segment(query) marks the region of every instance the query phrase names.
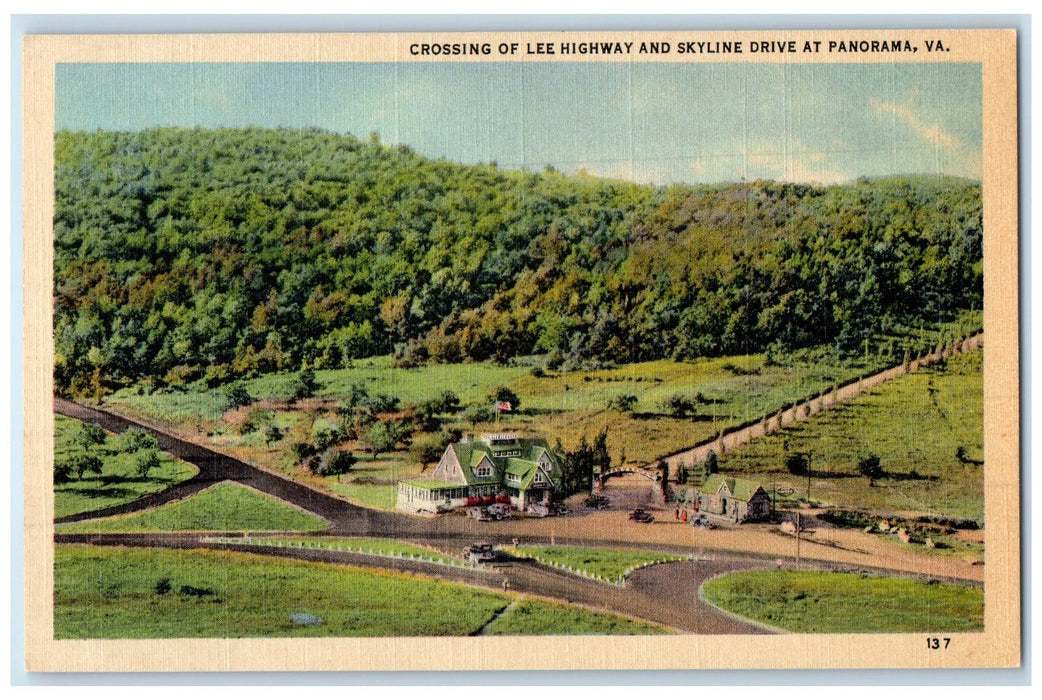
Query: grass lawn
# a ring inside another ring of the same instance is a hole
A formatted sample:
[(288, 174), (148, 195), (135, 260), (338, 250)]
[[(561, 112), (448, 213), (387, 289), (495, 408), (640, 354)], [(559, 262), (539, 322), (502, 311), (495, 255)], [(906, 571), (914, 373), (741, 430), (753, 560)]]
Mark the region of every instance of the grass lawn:
[(328, 525), (324, 520), (284, 502), (235, 483), (224, 482), (208, 488), (183, 500), (170, 503), (151, 510), (133, 514), (67, 524), (56, 526), (59, 533), (137, 532), (202, 531), (230, 532), (247, 531), (312, 531), (325, 529)]
[[(935, 331), (922, 331), (922, 337), (876, 338), (869, 354), (840, 359), (827, 347), (796, 351), (771, 364), (763, 353), (681, 362), (662, 360), (630, 364), (604, 370), (534, 371), (542, 359), (528, 358), (508, 367), (487, 362), (396, 368), (388, 356), (355, 361), (350, 368), (317, 370), (318, 399), (288, 404), (295, 373), (270, 374), (243, 382), (256, 402), (251, 420), (255, 429), (243, 432), (244, 411), (225, 411), (227, 387), (208, 388), (200, 382), (150, 393), (141, 387), (126, 387), (105, 399), (123, 413), (165, 423), (196, 434), (236, 456), (331, 491), (367, 507), (393, 509), (397, 480), (419, 477), (418, 459), (406, 450), (389, 451), (372, 460), (358, 441), (341, 444), (361, 459), (354, 471), (341, 477), (315, 478), (297, 465), (290, 452), (291, 443), (313, 440), (319, 432), (339, 423), (333, 407), (355, 385), (363, 386), (370, 395), (389, 394), (399, 398), (402, 408), (435, 397), (450, 389), (464, 405), (491, 406), (487, 396), (498, 386), (509, 386), (521, 399), (520, 411), (502, 415), (499, 422), (469, 423), (461, 415), (441, 416), (443, 429), (457, 428), (465, 433), (511, 430), (544, 437), (553, 445), (559, 438), (565, 448), (574, 449), (584, 435), (591, 440), (602, 429), (608, 428), (608, 449), (613, 460), (642, 465), (707, 439), (723, 429), (777, 410), (840, 383), (901, 361), (903, 343), (939, 343), (940, 337), (979, 326), (979, 313)], [(695, 415), (679, 418), (668, 415), (662, 404), (673, 396), (702, 397)], [(608, 410), (608, 402), (626, 393), (637, 397), (632, 412)], [(269, 445), (264, 434), (268, 425), (277, 425), (284, 437)], [(434, 440), (434, 436), (417, 433), (412, 438), (417, 442)]]
[(701, 593), (710, 602), (733, 613), (786, 630), (805, 633), (936, 632), (974, 631), (983, 629), (983, 592), (981, 588), (913, 579), (888, 578), (860, 574), (798, 571), (757, 571), (727, 575), (705, 582)]
[[(259, 555), (199, 550), (177, 551), (58, 544), (55, 561), (55, 637), (61, 639), (116, 638), (268, 637), (461, 636), (478, 631), (519, 596), (412, 576), (390, 574), (364, 568), (294, 561)], [(568, 606), (523, 600), (493, 625), (497, 634), (536, 634), (641, 633), (658, 631), (652, 626)], [(305, 613), (321, 620), (320, 625), (303, 625), (290, 620), (293, 613)]]
[(524, 598), (508, 609), (485, 630), (487, 635), (578, 634), (629, 635), (668, 634), (669, 630), (655, 624), (604, 614), (599, 614), (578, 607)]
[[(811, 501), (846, 507), (868, 508), (884, 512), (919, 513), (983, 521), (983, 401), (982, 350), (950, 358), (944, 367), (928, 368), (885, 384), (856, 399), (724, 455), (718, 462), (721, 473), (749, 476), (795, 489), (798, 497), (806, 497), (807, 479), (790, 475), (784, 468), (786, 453), (812, 453)], [(879, 456), (884, 475), (872, 482), (858, 473), (858, 460), (867, 455)], [(960, 446), (965, 452), (963, 459), (956, 457)]]
[(599, 577), (616, 580), (625, 576), (633, 569), (656, 562), (669, 561), (682, 561), (686, 557), (652, 552), (623, 549), (591, 548), (568, 546), (521, 546), (514, 548), (520, 555), (530, 557), (552, 566), (568, 568), (592, 577)]
[[(85, 473), (84, 478), (79, 480), (73, 473), (71, 482), (54, 485), (54, 514), (56, 518), (92, 511), (133, 501), (145, 495), (163, 490), (174, 484), (192, 478), (198, 471), (193, 465), (177, 460), (167, 453), (159, 452), (159, 467), (152, 469), (145, 478), (138, 473), (135, 454), (118, 452), (119, 441), (116, 436), (106, 435), (105, 444), (96, 447), (93, 451), (103, 461), (101, 474)], [(84, 452), (84, 448), (76, 443), (76, 437), (82, 428), (81, 422), (55, 414), (55, 460), (60, 461)]]

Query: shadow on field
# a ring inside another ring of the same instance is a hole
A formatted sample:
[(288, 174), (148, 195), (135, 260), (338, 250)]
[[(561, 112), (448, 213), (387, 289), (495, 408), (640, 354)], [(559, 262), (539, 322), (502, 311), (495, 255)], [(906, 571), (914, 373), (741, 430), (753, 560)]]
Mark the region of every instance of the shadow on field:
[(97, 498), (120, 498), (135, 497), (141, 495), (137, 492), (129, 489), (117, 488), (76, 488), (72, 489), (62, 489), (62, 492), (73, 494), (92, 499)]

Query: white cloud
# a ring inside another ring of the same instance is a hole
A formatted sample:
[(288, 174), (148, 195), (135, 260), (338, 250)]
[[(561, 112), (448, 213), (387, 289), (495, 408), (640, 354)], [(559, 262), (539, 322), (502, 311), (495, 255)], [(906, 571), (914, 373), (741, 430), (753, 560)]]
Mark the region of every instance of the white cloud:
[(944, 128), (941, 124), (924, 117), (917, 105), (920, 95), (920, 91), (911, 91), (902, 102), (892, 102), (877, 98), (870, 98), (869, 105), (871, 110), (877, 114), (890, 118), (903, 125), (927, 146), (933, 148), (939, 161), (947, 165), (943, 169), (954, 174), (972, 177), (979, 177), (981, 172), (981, 155), (980, 148)]
[(875, 112), (895, 117), (909, 128), (921, 138), (931, 144), (944, 149), (952, 149), (963, 148), (967, 146), (961, 139), (945, 130), (938, 124), (930, 123), (922, 119), (915, 109), (914, 104), (917, 94), (912, 92), (903, 104), (889, 102), (876, 98), (870, 98), (870, 106)]
[(836, 169), (830, 165), (829, 151), (807, 146), (799, 140), (792, 140), (781, 149), (777, 144), (763, 143), (747, 151), (745, 158), (748, 179), (765, 178), (788, 182), (815, 184), (834, 184), (853, 180), (853, 174)]

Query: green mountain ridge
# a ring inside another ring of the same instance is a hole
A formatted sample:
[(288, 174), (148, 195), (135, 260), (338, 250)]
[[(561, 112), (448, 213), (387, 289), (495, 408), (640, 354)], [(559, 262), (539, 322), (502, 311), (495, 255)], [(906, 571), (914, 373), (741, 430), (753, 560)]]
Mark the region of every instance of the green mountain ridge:
[(587, 176), (502, 170), (491, 164), (467, 166), (421, 157), (409, 149), (317, 130), (169, 128), (138, 132), (59, 132), (55, 138), (55, 384), (62, 393), (84, 393), (93, 385), (142, 379), (173, 383), (204, 377), (211, 381), (302, 366), (340, 367), (357, 358), (393, 352), (401, 363), (497, 360), (544, 352), (551, 362), (583, 364), (704, 356), (829, 344), (841, 352), (855, 351), (866, 338), (945, 321), (982, 304), (982, 208), (980, 184), (947, 177), (906, 176), (825, 187), (768, 182), (658, 188)]

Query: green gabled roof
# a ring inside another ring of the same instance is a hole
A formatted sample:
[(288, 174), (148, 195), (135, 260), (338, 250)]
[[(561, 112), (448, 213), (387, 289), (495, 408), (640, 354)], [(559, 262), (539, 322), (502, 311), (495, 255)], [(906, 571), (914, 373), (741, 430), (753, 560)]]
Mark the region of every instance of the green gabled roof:
[[(458, 442), (451, 445), (467, 485), (503, 484), (507, 475), (517, 478), (511, 481), (511, 486), (527, 489), (535, 477), (538, 470), (537, 462), (544, 452), (550, 453), (552, 465), (547, 471), (552, 481), (556, 482), (560, 480), (560, 468), (555, 457), (550, 452), (547, 443), (542, 438), (521, 438), (515, 444), (499, 446), (494, 450), (482, 442)], [(495, 468), (489, 477), (477, 477), (473, 470), (486, 456)], [(496, 452), (502, 453), (515, 450), (520, 451), (520, 456), (496, 456)]]
[(505, 473), (515, 476), (523, 476), (537, 466), (534, 461), (513, 457), (505, 459)]
[(703, 493), (717, 493), (722, 485), (726, 485), (731, 494), (737, 500), (748, 502), (762, 486), (759, 482), (741, 478), (733, 477), (728, 477), (718, 474), (711, 474), (700, 490)]
[(400, 481), (400, 483), (417, 488), (430, 491), (464, 488), (464, 484), (435, 479), (420, 479), (416, 480)]
[[(511, 458), (507, 460), (506, 473), (519, 477), (520, 488), (526, 490), (530, 487), (539, 471), (539, 465), (534, 461), (527, 460), (516, 458)], [(556, 469), (545, 470), (550, 480), (559, 486), (560, 475)]]
[(510, 483), (518, 485), (522, 489), (527, 489), (533, 478), (537, 470), (537, 463), (528, 460), (517, 458), (507, 458), (506, 463), (505, 474), (516, 478), (518, 480)]
[[(473, 470), (487, 454), (481, 447), (472, 443), (454, 443), (452, 447), (460, 464), (464, 479), (468, 485), (496, 484), (501, 482), (501, 477), (494, 468), (490, 477), (478, 477)], [(490, 459), (495, 467), (495, 461)]]

